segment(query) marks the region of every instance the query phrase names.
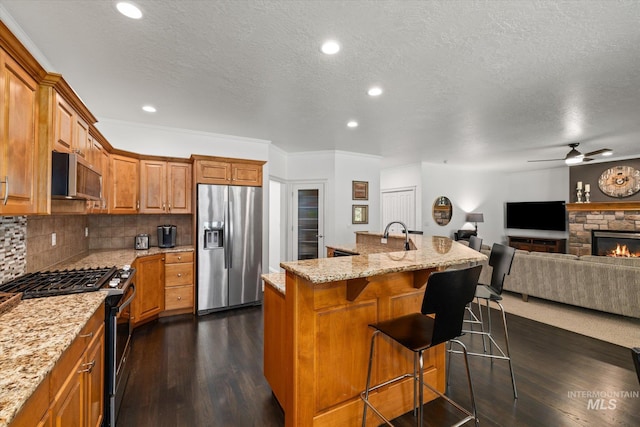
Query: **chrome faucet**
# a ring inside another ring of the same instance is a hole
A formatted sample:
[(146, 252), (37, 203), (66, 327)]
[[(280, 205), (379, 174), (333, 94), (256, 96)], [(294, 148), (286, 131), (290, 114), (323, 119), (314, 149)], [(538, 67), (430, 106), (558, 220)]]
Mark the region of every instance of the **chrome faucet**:
[(408, 251), (409, 249), (410, 251), (409, 238), (409, 234), (407, 226), (402, 222), (398, 221), (392, 221), (386, 225), (385, 230), (383, 235), (383, 239), (387, 239), (389, 234), (389, 229), (392, 224), (397, 223), (395, 224), (400, 224), (404, 229), (405, 235), (405, 239), (404, 250)]

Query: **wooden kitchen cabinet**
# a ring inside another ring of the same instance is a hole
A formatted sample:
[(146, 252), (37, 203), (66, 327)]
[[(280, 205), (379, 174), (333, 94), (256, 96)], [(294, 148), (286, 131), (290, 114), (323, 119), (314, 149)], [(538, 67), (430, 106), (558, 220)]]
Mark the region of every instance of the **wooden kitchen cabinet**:
[(164, 311), (165, 303), (165, 254), (159, 254), (155, 255), (147, 256), (137, 258), (133, 265), (136, 270), (136, 274), (134, 279), (136, 288), (136, 295), (131, 305), (131, 309), (132, 323), (136, 326), (157, 318), (160, 313)]
[(191, 213), (191, 195), (192, 171), (191, 164), (187, 163), (149, 160), (140, 160), (140, 206), (139, 213), (159, 214), (166, 213)]
[(167, 162), (167, 171), (168, 175), (167, 188), (168, 212), (175, 214), (188, 214), (192, 212), (192, 167), (191, 163), (173, 162)]
[(165, 313), (162, 315), (172, 315), (182, 313), (193, 312), (194, 302), (194, 252), (185, 252), (167, 253), (165, 261)]
[(39, 197), (47, 197), (43, 190), (38, 190), (39, 180), (44, 179), (47, 183), (49, 178), (45, 173), (47, 169), (42, 170), (42, 163), (37, 128), (39, 109), (37, 94), (38, 86), (35, 79), (28, 74), (13, 58), (0, 49), (0, 111), (2, 115), (0, 122), (0, 214), (25, 214), (38, 213), (43, 208), (38, 205)]
[(104, 411), (104, 325), (105, 308), (102, 304), (80, 332), (78, 336), (62, 355), (49, 375), (42, 382), (11, 423), (11, 427), (33, 426), (54, 427), (99, 427), (102, 422)]
[(139, 204), (138, 187), (138, 176), (139, 160), (126, 156), (114, 154), (110, 156), (110, 174), (108, 194), (109, 194), (109, 213), (116, 214), (134, 214), (138, 213)]
[(263, 161), (197, 156), (192, 156), (196, 170), (196, 182), (206, 184), (236, 185), (245, 186), (262, 186), (262, 167), (265, 162)]
[(56, 92), (55, 97), (54, 141), (53, 150), (61, 152), (75, 153), (89, 161), (91, 146), (89, 134), (89, 124), (60, 93)]

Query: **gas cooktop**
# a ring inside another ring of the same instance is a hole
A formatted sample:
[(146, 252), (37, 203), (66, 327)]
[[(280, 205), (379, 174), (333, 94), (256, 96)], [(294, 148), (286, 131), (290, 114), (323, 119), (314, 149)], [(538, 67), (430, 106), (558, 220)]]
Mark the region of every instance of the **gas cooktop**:
[(63, 295), (101, 290), (107, 290), (111, 294), (121, 294), (133, 275), (133, 271), (127, 268), (121, 269), (114, 267), (97, 268), (51, 271), (31, 273), (21, 276), (4, 284), (0, 285), (0, 292), (16, 293), (21, 292), (24, 299)]

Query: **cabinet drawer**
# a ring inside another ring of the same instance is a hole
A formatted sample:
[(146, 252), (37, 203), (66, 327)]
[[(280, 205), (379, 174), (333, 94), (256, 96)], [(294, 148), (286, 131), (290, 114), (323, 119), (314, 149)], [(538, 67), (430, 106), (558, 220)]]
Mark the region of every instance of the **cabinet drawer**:
[(193, 307), (193, 286), (182, 286), (165, 289), (165, 310), (173, 310), (178, 309), (189, 308)]
[(165, 264), (165, 286), (169, 287), (185, 285), (193, 285), (193, 263), (188, 263), (186, 264)]
[(193, 262), (194, 258), (194, 252), (178, 252), (174, 253), (165, 253), (165, 264), (182, 263), (189, 263)]

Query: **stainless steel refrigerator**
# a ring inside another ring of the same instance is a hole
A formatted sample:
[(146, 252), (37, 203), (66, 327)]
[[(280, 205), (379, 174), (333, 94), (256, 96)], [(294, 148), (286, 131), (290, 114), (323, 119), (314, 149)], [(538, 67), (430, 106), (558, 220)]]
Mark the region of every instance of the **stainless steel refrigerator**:
[(197, 213), (197, 293), (198, 297), (197, 306), (198, 315), (243, 305), (260, 304), (262, 300), (262, 289), (260, 276), (262, 272), (262, 188), (254, 187), (198, 184)]

